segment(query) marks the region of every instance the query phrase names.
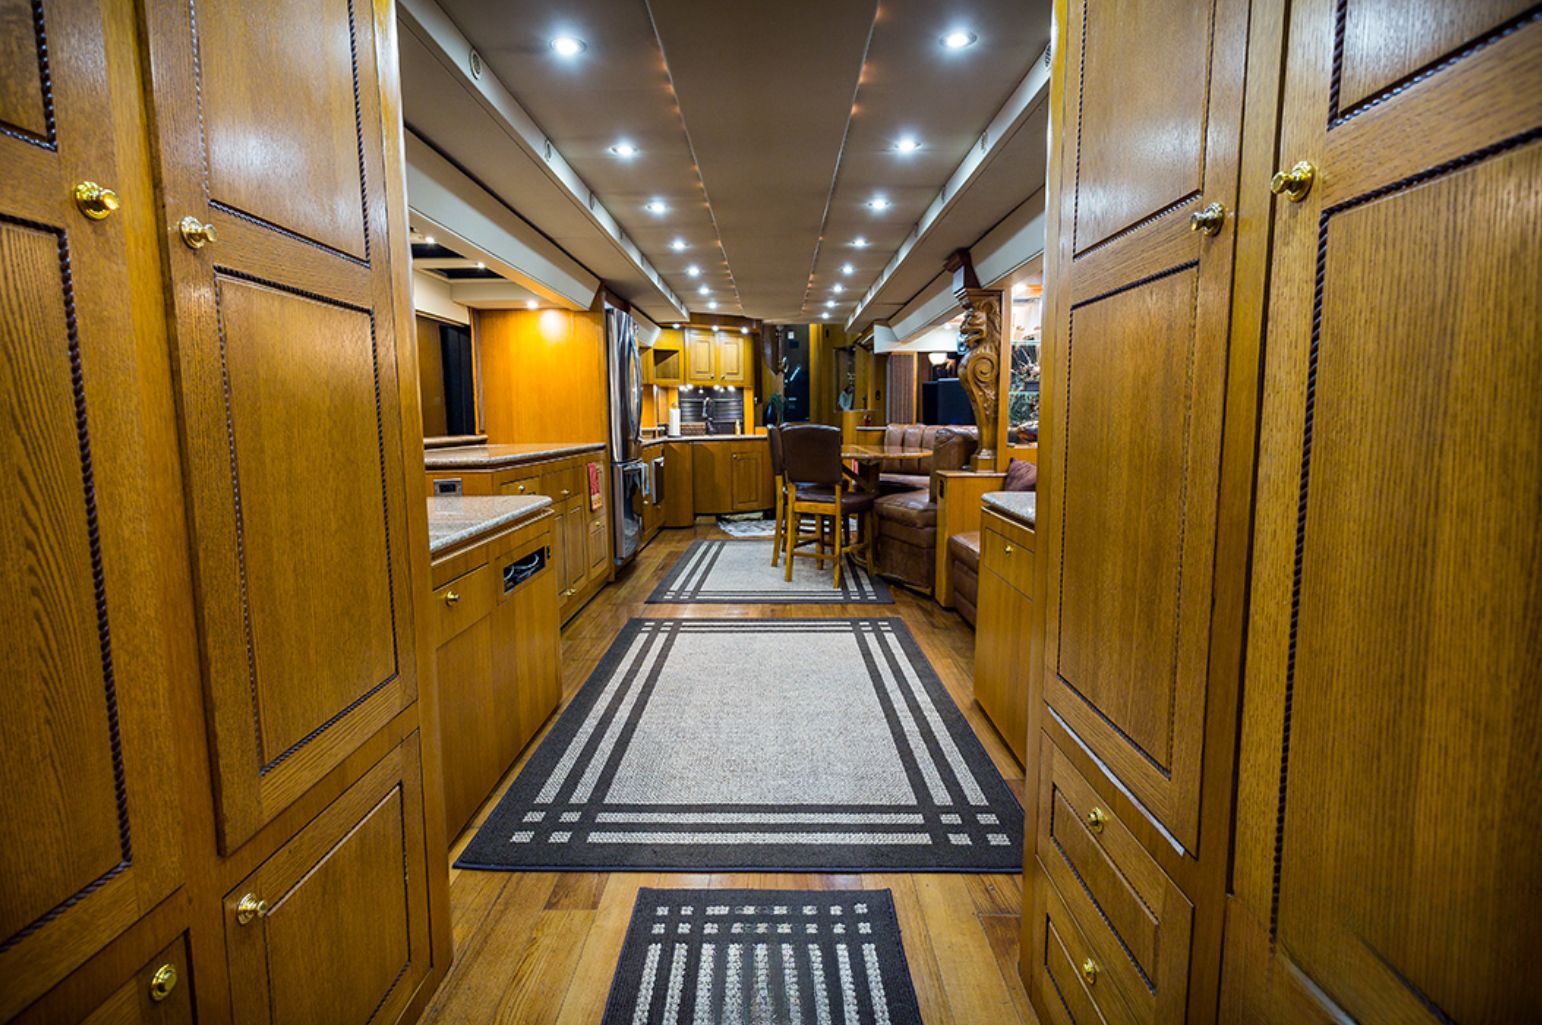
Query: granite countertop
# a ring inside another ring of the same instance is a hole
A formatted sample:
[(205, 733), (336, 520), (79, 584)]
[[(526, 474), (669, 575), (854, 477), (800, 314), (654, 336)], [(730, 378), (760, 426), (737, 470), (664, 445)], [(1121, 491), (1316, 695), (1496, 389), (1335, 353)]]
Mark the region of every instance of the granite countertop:
[(559, 458), (594, 451), (604, 451), (605, 443), (597, 442), (577, 444), (547, 443), (528, 443), (479, 445), (427, 450), (425, 454), (426, 468), (430, 470), (449, 469), (489, 470), (526, 463)]
[(987, 507), (1023, 524), (1031, 528), (1035, 526), (1036, 492), (1009, 492), (1003, 491), (983, 494), (983, 502)]
[(667, 442), (721, 442), (765, 440), (769, 437), (765, 433), (755, 434), (712, 435), (666, 436), (645, 439), (642, 443), (644, 447)]
[(495, 496), (436, 496), (427, 498), (430, 553), (436, 555), (463, 542), (526, 518), (552, 504), (548, 496), (499, 495)]

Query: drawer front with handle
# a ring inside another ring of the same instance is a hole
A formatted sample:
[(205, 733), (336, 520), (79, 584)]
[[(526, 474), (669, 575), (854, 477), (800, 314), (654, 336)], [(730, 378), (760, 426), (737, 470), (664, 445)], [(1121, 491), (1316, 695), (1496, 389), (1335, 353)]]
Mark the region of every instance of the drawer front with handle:
[(1138, 1022), (1154, 1025), (1183, 1021), (1186, 998), (1192, 904), (1047, 735), (1041, 735), (1039, 822), (1036, 848), (1040, 862), (1087, 938), (1111, 985), (1120, 990)]
[(988, 519), (981, 534), (981, 564), (1000, 574), (1014, 589), (1031, 598), (1033, 594), (1032, 581), (1034, 553), (1031, 544), (1024, 539), (1028, 532), (1012, 529), (1011, 524), (1004, 524), (1004, 529), (993, 529)]
[[(1035, 963), (1029, 965), (1026, 982), (1034, 994), (1036, 1005), (1046, 1010), (1050, 1021), (1058, 1025), (1138, 1025), (1139, 1019), (1134, 1016), (1119, 992), (1111, 986), (1106, 965), (1101, 954), (1090, 944), (1076, 920), (1071, 916), (1055, 887), (1040, 868), (1032, 874), (1029, 914), (1033, 916)], [(1171, 1025), (1178, 1025), (1182, 1016), (1171, 1020)]]
[(539, 476), (539, 493), (547, 496), (559, 504), (565, 500), (580, 494), (580, 466), (566, 465), (545, 470)]
[(499, 489), (501, 494), (512, 495), (535, 495), (541, 493), (539, 488), (540, 478), (538, 474), (525, 475), (503, 483)]
[(438, 634), (437, 641), (441, 644), (487, 615), (495, 600), (497, 580), (493, 566), (485, 564), (464, 574), (435, 590), (433, 604), (437, 611)]

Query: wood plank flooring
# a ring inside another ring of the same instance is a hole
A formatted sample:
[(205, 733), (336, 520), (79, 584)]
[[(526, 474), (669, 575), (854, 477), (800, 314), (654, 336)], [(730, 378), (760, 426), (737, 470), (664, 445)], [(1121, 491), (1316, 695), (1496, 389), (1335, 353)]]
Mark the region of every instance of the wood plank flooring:
[[(432, 1023), (499, 1023), (503, 1025), (595, 1025), (601, 1017), (638, 887), (679, 887), (822, 889), (887, 888), (893, 891), (912, 977), (927, 1025), (1011, 1025), (1037, 1022), (1016, 971), (1023, 890), (1023, 876), (932, 873), (842, 875), (742, 873), (542, 873), (453, 870), (450, 894), (455, 946), (455, 963), (422, 1021)], [(1022, 798), (1023, 771), (972, 698), (973, 634), (957, 615), (894, 585), (894, 605), (647, 605), (646, 598), (693, 539), (727, 537), (715, 527), (703, 524), (691, 529), (665, 530), (566, 627), (563, 637), (564, 709), (628, 619), (635, 617), (730, 617), (901, 616), (1013, 791)], [(454, 860), (553, 723), (554, 715), (455, 843), (450, 856)]]

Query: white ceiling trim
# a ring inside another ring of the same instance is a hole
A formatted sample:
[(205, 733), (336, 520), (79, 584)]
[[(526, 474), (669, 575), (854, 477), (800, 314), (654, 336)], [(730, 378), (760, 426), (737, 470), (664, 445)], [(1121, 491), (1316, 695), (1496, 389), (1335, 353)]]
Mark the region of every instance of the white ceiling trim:
[(498, 201), (411, 132), (405, 134), (406, 171), (409, 208), (420, 227), (431, 224), (435, 232), (457, 239), (462, 245), (452, 246), (457, 252), (474, 251), (490, 268), (526, 286), (540, 296), (583, 311), (591, 307), (601, 281)]
[(987, 287), (996, 287), (1011, 274), (1044, 252), (1046, 232), (1045, 197), (1042, 189), (1017, 208), (970, 248), (971, 259), (978, 278)]
[(397, 7), (402, 27), (413, 34), (486, 110), (513, 141), (530, 156), (567, 195), (570, 200), (647, 279), (675, 312), (684, 317), (687, 310), (682, 300), (664, 282), (658, 271), (624, 232), (616, 220), (572, 168), (521, 105), (487, 65), (476, 57), (481, 73), (474, 77), (470, 71), (474, 48), (440, 6), (431, 0), (399, 0)]
[(848, 332), (860, 323), (866, 312), (919, 243), (938, 225), (1034, 110), (1047, 99), (1049, 82), (1049, 48), (1044, 52), (991, 121), (976, 144), (943, 186), (879, 276), (857, 304), (846, 324)]

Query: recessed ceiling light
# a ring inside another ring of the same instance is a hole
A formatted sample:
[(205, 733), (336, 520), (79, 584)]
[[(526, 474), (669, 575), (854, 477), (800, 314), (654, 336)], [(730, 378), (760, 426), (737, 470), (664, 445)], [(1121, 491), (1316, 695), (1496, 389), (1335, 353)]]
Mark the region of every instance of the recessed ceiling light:
[(887, 197), (880, 195), (876, 195), (867, 202), (868, 208), (876, 212), (880, 212), (889, 208), (891, 204)]
[(856, 248), (866, 248), (868, 244), (867, 240), (863, 237), (859, 236), (852, 241), (851, 245)]
[(707, 285), (703, 284), (698, 289), (698, 293), (705, 296), (711, 294), (711, 288)]
[(675, 238), (670, 244), (670, 248), (674, 251), (678, 252), (683, 251), (687, 248), (687, 244), (682, 238)]
[(844, 291), (844, 287), (841, 283), (837, 282), (832, 287), (832, 292), (839, 294)]
[(610, 152), (623, 158), (630, 158), (636, 156), (640, 151), (633, 143), (623, 141), (611, 146)]
[(855, 270), (854, 266), (848, 262), (841, 267), (841, 273), (848, 276), (853, 274)]
[(828, 311), (821, 313), (822, 319), (830, 319), (831, 315)]
[(533, 310), (537, 309), (539, 305), (536, 300), (532, 299), (533, 300), (527, 300), (526, 305), (527, 309)]
[(977, 41), (977, 37), (974, 33), (961, 29), (956, 29), (945, 34), (940, 40), (943, 46), (949, 49), (956, 50), (969, 47)]
[(585, 51), (587, 46), (584, 41), (573, 36), (559, 35), (550, 40), (550, 48), (560, 56), (571, 58)]
[(707, 303), (707, 307), (712, 310), (716, 310), (719, 305), (716, 300), (712, 300)]
[(826, 308), (832, 309), (836, 306), (836, 302), (833, 300), (828, 300), (825, 304)]
[(655, 198), (644, 205), (645, 210), (655, 215), (662, 215), (668, 212), (668, 205), (661, 199)]
[(914, 136), (903, 136), (892, 145), (894, 150), (902, 154), (907, 154), (912, 153), (919, 149), (921, 144)]
[(424, 240), (425, 244), (432, 245), (436, 244), (433, 236), (425, 236)]
[(721, 326), (714, 326), (712, 330), (714, 334), (721, 333)]
[(687, 266), (686, 271), (688, 275), (693, 278), (699, 277), (701, 272), (699, 267), (694, 264)]

